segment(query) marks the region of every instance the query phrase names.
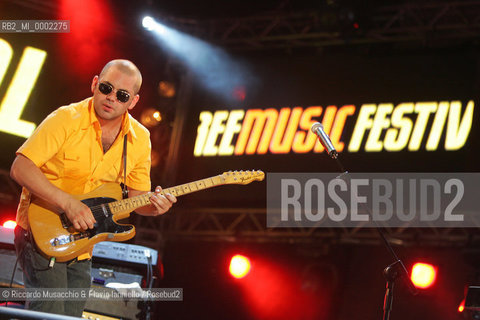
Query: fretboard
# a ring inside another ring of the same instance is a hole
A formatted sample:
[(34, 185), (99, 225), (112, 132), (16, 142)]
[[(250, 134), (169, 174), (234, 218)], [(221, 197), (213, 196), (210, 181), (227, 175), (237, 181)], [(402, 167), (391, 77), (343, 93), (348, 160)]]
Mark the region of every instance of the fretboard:
[[(213, 187), (225, 184), (225, 180), (221, 175), (211, 177), (199, 180), (169, 188), (163, 189), (161, 194), (169, 193), (177, 197), (187, 194), (202, 190)], [(154, 192), (148, 192), (148, 193), (130, 198), (125, 199), (113, 202), (108, 204), (112, 214), (117, 214), (123, 212), (129, 212), (133, 211), (138, 208), (150, 204), (150, 199)]]

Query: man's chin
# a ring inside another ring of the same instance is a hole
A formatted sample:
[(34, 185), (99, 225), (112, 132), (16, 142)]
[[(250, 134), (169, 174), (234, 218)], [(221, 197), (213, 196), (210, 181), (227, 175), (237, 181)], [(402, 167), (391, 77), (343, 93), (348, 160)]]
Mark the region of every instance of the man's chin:
[(104, 120), (111, 120), (113, 118), (111, 114), (108, 113), (103, 111), (102, 109), (100, 112), (96, 111), (97, 118)]

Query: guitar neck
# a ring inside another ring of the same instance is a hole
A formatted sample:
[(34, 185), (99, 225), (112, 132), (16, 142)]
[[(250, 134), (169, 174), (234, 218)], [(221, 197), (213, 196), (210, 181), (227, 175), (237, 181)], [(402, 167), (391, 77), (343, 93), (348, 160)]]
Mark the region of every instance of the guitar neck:
[[(225, 179), (222, 175), (218, 175), (184, 184), (169, 188), (163, 189), (161, 193), (162, 195), (169, 193), (177, 197), (187, 194), (195, 192), (213, 187), (225, 184)], [(116, 214), (134, 211), (135, 209), (151, 204), (150, 199), (154, 192), (148, 192), (148, 193), (130, 198), (125, 199), (109, 203), (110, 211), (111, 209), (112, 214)]]

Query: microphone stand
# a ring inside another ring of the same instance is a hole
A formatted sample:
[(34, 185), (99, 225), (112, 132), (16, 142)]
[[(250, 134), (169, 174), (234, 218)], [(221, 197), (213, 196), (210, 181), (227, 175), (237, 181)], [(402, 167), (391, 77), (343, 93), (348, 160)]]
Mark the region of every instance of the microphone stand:
[[(392, 255), (394, 262), (387, 266), (383, 271), (384, 276), (386, 279), (386, 290), (384, 299), (383, 314), (383, 320), (389, 320), (393, 302), (393, 292), (395, 281), (403, 276), (412, 295), (415, 295), (419, 292), (409, 279), (409, 274), (403, 262), (399, 258), (388, 241), (382, 228), (372, 219), (375, 224), (375, 227), (387, 250)], [(324, 148), (329, 155), (329, 156), (335, 160), (342, 174), (337, 177), (348, 176), (348, 172), (338, 158), (338, 152), (333, 148)], [(368, 206), (361, 202), (362, 205), (370, 217), (374, 217)], [(320, 140), (324, 146), (325, 146), (322, 140)]]

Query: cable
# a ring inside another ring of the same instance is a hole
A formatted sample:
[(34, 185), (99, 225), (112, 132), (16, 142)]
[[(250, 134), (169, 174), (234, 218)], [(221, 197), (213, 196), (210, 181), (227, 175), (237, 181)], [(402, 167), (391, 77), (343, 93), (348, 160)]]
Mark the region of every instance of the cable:
[[(26, 242), (27, 240), (25, 234), (22, 234), (24, 242), (23, 245), (16, 256), (16, 259), (15, 264), (13, 269), (11, 278), (9, 286), (9, 288), (12, 288), (13, 286), (13, 282), (17, 267), (20, 256), (22, 255), (25, 248), (27, 244)], [(5, 307), (9, 307), (8, 306), (9, 301), (6, 301), (5, 306)]]
[[(147, 271), (146, 284), (149, 291), (152, 288), (153, 284), (153, 273), (152, 258), (151, 253), (149, 249), (144, 250), (144, 252), (147, 259)], [(147, 297), (144, 302), (144, 315), (146, 320), (150, 320), (151, 316), (151, 308), (150, 301)]]

